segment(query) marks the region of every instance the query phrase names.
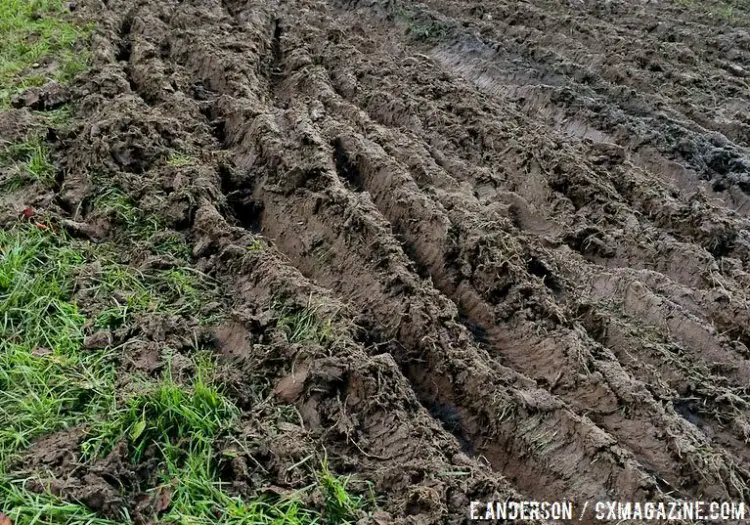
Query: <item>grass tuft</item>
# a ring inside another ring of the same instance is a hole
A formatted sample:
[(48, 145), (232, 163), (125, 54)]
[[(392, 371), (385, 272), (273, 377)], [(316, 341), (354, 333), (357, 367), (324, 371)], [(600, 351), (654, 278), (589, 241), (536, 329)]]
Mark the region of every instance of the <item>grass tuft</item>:
[(188, 155), (180, 153), (175, 153), (170, 156), (167, 161), (167, 165), (174, 167), (180, 167), (188, 165), (193, 162), (193, 158)]
[(105, 213), (112, 216), (116, 223), (124, 227), (130, 236), (134, 239), (147, 239), (164, 228), (163, 223), (156, 217), (142, 212), (131, 198), (124, 193), (119, 188), (113, 187), (109, 187), (94, 199), (93, 204), (94, 209), (100, 210)]
[(44, 184), (49, 187), (53, 185), (55, 181), (56, 170), (54, 166), (51, 162), (48, 148), (45, 142), (41, 136), (34, 136), (24, 141), (9, 145), (0, 151), (0, 164), (16, 165), (23, 173), (18, 175), (20, 179), (30, 179)]
[(309, 304), (305, 308), (301, 308), (287, 304), (276, 302), (272, 307), (278, 314), (277, 327), (286, 335), (287, 339), (290, 343), (299, 343), (310, 342), (322, 345), (326, 345), (333, 341), (332, 322), (330, 319), (320, 319), (317, 313), (318, 308)]
[(343, 478), (333, 475), (329, 468), (327, 460), (324, 460), (318, 475), (318, 481), (325, 497), (325, 506), (324, 513), (326, 520), (330, 523), (342, 524), (349, 523), (356, 518), (363, 505), (363, 498), (359, 496), (355, 496), (349, 493), (347, 486), (349, 482), (349, 478)]

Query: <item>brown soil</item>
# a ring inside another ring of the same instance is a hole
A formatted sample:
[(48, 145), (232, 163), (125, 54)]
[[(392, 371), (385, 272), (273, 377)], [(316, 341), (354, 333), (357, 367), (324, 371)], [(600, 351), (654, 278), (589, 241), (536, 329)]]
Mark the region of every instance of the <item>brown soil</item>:
[[(97, 24), (93, 71), (64, 94), (77, 104), (76, 126), (54, 146), (63, 174), (53, 199), (37, 197), (93, 236), (118, 234), (104, 229), (89, 205), (99, 174), (110, 176), (143, 210), (161, 217), (190, 241), (194, 265), (230, 289), (232, 318), (210, 332), (217, 350), (234, 368), (229, 381), (241, 401), (246, 374), (263, 378), (281, 403), (295, 403), (303, 419), (255, 450), (275, 486), (295, 486), (295, 463), (323, 445), (336, 468), (373, 483), (394, 523), (462, 523), (469, 499), (624, 500), (714, 499), (750, 502), (750, 272), (750, 126), (746, 76), (750, 75), (750, 35), (743, 29), (676, 2), (575, 1), (361, 1), (113, 0), (78, 7)], [(327, 312), (342, 334), (328, 347), (281, 344), (266, 314), (278, 296)], [(72, 474), (66, 490), (94, 506), (122, 505), (107, 479), (139, 476), (118, 462), (116, 452), (94, 471)], [(133, 367), (150, 373), (162, 366), (152, 346), (187, 329), (179, 324), (141, 327), (152, 345), (133, 352)], [(41, 444), (40, 463), (66, 471), (65, 440), (77, 440), (72, 434)], [(244, 433), (267, 436), (265, 408), (246, 406)], [(54, 107), (63, 93), (38, 89), (16, 104)], [(226, 474), (237, 484), (251, 484), (244, 458)], [(187, 166), (168, 165), (166, 159), (178, 151), (196, 159)], [(23, 126), (25, 109), (18, 109), (1, 129)]]

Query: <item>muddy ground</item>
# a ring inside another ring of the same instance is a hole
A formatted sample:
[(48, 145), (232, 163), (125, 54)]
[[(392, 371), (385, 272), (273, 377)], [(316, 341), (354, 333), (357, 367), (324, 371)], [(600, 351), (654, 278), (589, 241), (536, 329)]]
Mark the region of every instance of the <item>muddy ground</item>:
[[(16, 193), (8, 217), (32, 204), (74, 224), (74, 234), (109, 240), (123, 233), (93, 205), (105, 179), (187, 241), (190, 265), (220, 283), (225, 319), (199, 331), (234, 372), (226, 381), (246, 416), (247, 428), (267, 441), (224, 473), (236, 486), (257, 486), (260, 465), (267, 484), (293, 490), (305, 481), (293, 468), (311, 450), (325, 450), (334, 470), (371, 483), (382, 512), (371, 523), (462, 523), (471, 499), (640, 500), (710, 499), (750, 503), (750, 117), (750, 36), (744, 6), (703, 2), (613, 0), (441, 1), (233, 0), (87, 0), (76, 4), (75, 14), (95, 22), (92, 69), (69, 89), (76, 115), (69, 129), (48, 135), (58, 173), (54, 191)], [(327, 321), (336, 336), (295, 343), (280, 336), (272, 313), (280, 298)], [(274, 394), (267, 402), (295, 405), (301, 419), (269, 437), (262, 410), (241, 404), (249, 376), (262, 378)], [(179, 322), (136, 327), (116, 337), (145, 340), (134, 362), (145, 369), (163, 367), (153, 349), (196, 328)], [(80, 481), (94, 475), (112, 484), (122, 467), (100, 467), (69, 474)], [(18, 107), (2, 126), (22, 126), (30, 107)], [(134, 516), (144, 508), (133, 492), (120, 503)], [(16, 103), (44, 110), (43, 101)]]

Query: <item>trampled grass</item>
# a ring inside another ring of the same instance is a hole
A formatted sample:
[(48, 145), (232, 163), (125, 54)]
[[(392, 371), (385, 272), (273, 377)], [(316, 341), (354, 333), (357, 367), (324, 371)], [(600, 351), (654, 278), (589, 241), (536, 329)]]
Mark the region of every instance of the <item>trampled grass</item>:
[(49, 151), (46, 144), (39, 135), (31, 137), (24, 141), (0, 148), (0, 164), (14, 166), (18, 172), (14, 178), (20, 181), (27, 180), (40, 182), (50, 187), (55, 181), (56, 170), (50, 159)]
[(298, 307), (280, 302), (276, 302), (272, 307), (278, 314), (277, 326), (286, 336), (289, 343), (314, 342), (323, 345), (327, 344), (333, 339), (332, 330), (332, 324), (330, 319), (322, 319), (319, 315), (316, 307), (310, 304), (303, 308)]
[[(0, 107), (6, 106), (13, 94), (25, 88), (40, 85), (50, 79), (68, 82), (78, 73), (88, 68), (88, 56), (83, 44), (90, 32), (91, 28), (73, 22), (63, 0), (0, 0), (0, 45)], [(48, 62), (42, 67), (42, 61)]]

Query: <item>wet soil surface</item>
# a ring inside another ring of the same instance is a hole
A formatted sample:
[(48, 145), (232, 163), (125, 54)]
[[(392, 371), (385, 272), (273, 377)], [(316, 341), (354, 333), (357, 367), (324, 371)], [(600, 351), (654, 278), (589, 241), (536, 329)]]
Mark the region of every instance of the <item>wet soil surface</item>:
[[(243, 371), (261, 371), (281, 401), (296, 405), (304, 421), (266, 449), (276, 484), (303, 454), (307, 441), (325, 446), (335, 465), (374, 483), (394, 523), (461, 523), (471, 499), (630, 500), (714, 499), (750, 502), (750, 201), (749, 34), (736, 23), (677, 2), (593, 1), (368, 1), (110, 0), (80, 6), (99, 26), (94, 41), (94, 70), (71, 90), (78, 109), (76, 128), (55, 147), (64, 173), (53, 201), (74, 221), (86, 224), (97, 175), (114, 176), (125, 192), (190, 240), (194, 265), (230, 289), (233, 318), (214, 330), (215, 348), (241, 372), (234, 381), (241, 396)], [(329, 346), (289, 345), (267, 352), (263, 312), (279, 296), (316, 304), (346, 330)], [(186, 167), (166, 162), (176, 152), (194, 158)], [(248, 433), (263, 424), (249, 418)]]

